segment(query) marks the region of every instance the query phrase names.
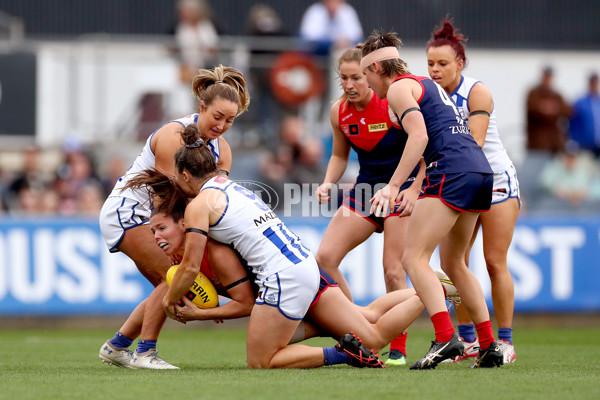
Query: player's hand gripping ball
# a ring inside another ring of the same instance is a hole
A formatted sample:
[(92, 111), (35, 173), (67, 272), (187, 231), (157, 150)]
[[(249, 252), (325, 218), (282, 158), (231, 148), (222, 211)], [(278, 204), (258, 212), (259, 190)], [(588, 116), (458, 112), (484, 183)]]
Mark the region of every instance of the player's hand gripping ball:
[[(219, 305), (218, 295), (216, 289), (208, 278), (200, 271), (185, 297), (191, 301), (199, 308), (213, 308)], [(166, 276), (167, 284), (170, 285), (179, 265), (173, 265), (167, 272)]]

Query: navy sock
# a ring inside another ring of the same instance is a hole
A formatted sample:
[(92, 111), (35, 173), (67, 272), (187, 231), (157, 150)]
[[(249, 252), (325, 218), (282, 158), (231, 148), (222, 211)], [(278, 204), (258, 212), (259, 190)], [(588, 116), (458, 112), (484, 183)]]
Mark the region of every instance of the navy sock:
[(343, 352), (338, 352), (333, 346), (328, 348), (323, 348), (325, 362), (324, 364), (325, 366), (339, 364), (347, 364), (351, 361), (349, 355)]
[(114, 346), (118, 348), (126, 348), (130, 347), (133, 341), (133, 339), (131, 339), (125, 336), (119, 332), (117, 332), (114, 337), (110, 340), (110, 343)]
[(498, 328), (498, 339), (504, 340), (505, 341), (511, 344), (513, 344), (512, 332), (512, 328)]
[(136, 350), (137, 353), (143, 353), (151, 349), (156, 348), (156, 345), (157, 341), (145, 340), (138, 340), (138, 346)]
[(458, 325), (458, 332), (460, 337), (462, 337), (465, 342), (469, 342), (471, 343), (475, 341), (476, 339), (475, 330), (475, 326), (472, 322), (472, 324), (464, 325)]

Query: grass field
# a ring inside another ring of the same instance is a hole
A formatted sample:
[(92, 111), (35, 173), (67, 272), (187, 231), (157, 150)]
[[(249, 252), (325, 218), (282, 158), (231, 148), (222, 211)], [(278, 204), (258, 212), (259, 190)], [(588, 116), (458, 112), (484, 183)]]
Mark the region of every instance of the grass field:
[[(178, 371), (125, 370), (101, 364), (97, 354), (101, 344), (115, 333), (113, 327), (48, 327), (36, 329), (0, 328), (0, 399), (241, 399), (426, 399), (600, 399), (600, 327), (596, 325), (581, 327), (566, 327), (520, 326), (515, 333), (517, 363), (493, 370), (468, 368), (469, 363), (441, 364), (435, 371), (410, 371), (407, 366), (381, 370), (352, 368), (347, 366), (328, 367), (309, 370), (247, 370), (245, 363), (245, 333), (243, 325), (226, 325), (214, 328), (204, 325), (164, 330), (159, 345), (161, 356), (182, 368)], [(433, 334), (429, 325), (422, 323), (409, 331), (408, 346), (409, 360), (414, 361), (428, 350)], [(333, 346), (333, 339), (318, 338), (306, 342), (312, 346)]]

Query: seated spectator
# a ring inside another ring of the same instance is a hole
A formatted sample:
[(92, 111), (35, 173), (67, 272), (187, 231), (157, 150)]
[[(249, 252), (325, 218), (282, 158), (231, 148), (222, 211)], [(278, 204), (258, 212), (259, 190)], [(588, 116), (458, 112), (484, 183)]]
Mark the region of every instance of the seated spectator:
[[(41, 151), (37, 146), (27, 147), (23, 152), (23, 166), (8, 185), (7, 196), (7, 203), (10, 208), (17, 208), (22, 211), (24, 204), (20, 204), (23, 200), (27, 204), (34, 197), (43, 191), (51, 179), (47, 171), (45, 171), (41, 164)], [(31, 210), (31, 205), (24, 207), (28, 210)], [(29, 199), (26, 201), (20, 197)]]
[(77, 195), (77, 202), (76, 200), (77, 208), (76, 212), (78, 215), (87, 216), (98, 217), (99, 214), (104, 202), (105, 198), (102, 186), (99, 183), (91, 182), (83, 185), (80, 189)]
[(586, 151), (581, 151), (575, 142), (568, 142), (566, 150), (547, 163), (540, 174), (541, 185), (544, 190), (544, 198), (540, 201), (539, 209), (543, 211), (561, 212), (559, 211), (591, 210), (596, 209), (598, 205), (591, 190), (591, 182), (596, 182), (600, 177), (600, 170), (592, 154)]
[(79, 143), (75, 143), (67, 142), (64, 147), (65, 153), (64, 160), (57, 170), (56, 177), (53, 183), (53, 189), (56, 190), (60, 198), (59, 209), (60, 213), (68, 215), (74, 214), (78, 212), (78, 196), (83, 187), (89, 184), (93, 184), (102, 187), (101, 181), (96, 174), (92, 160)]
[(581, 149), (592, 151), (596, 156), (600, 155), (600, 97), (598, 77), (597, 73), (592, 73), (589, 78), (587, 94), (575, 101), (572, 107), (572, 113), (569, 126), (571, 139), (578, 143)]

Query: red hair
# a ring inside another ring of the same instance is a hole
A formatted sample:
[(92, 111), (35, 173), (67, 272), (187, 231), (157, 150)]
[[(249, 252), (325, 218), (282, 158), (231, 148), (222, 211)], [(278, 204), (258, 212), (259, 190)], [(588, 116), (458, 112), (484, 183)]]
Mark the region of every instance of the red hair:
[(468, 40), (452, 25), (452, 21), (446, 16), (440, 27), (435, 27), (431, 38), (427, 44), (427, 50), (432, 47), (439, 47), (449, 45), (459, 60), (463, 60), (466, 66), (467, 61), (465, 53), (465, 49), (463, 43)]

